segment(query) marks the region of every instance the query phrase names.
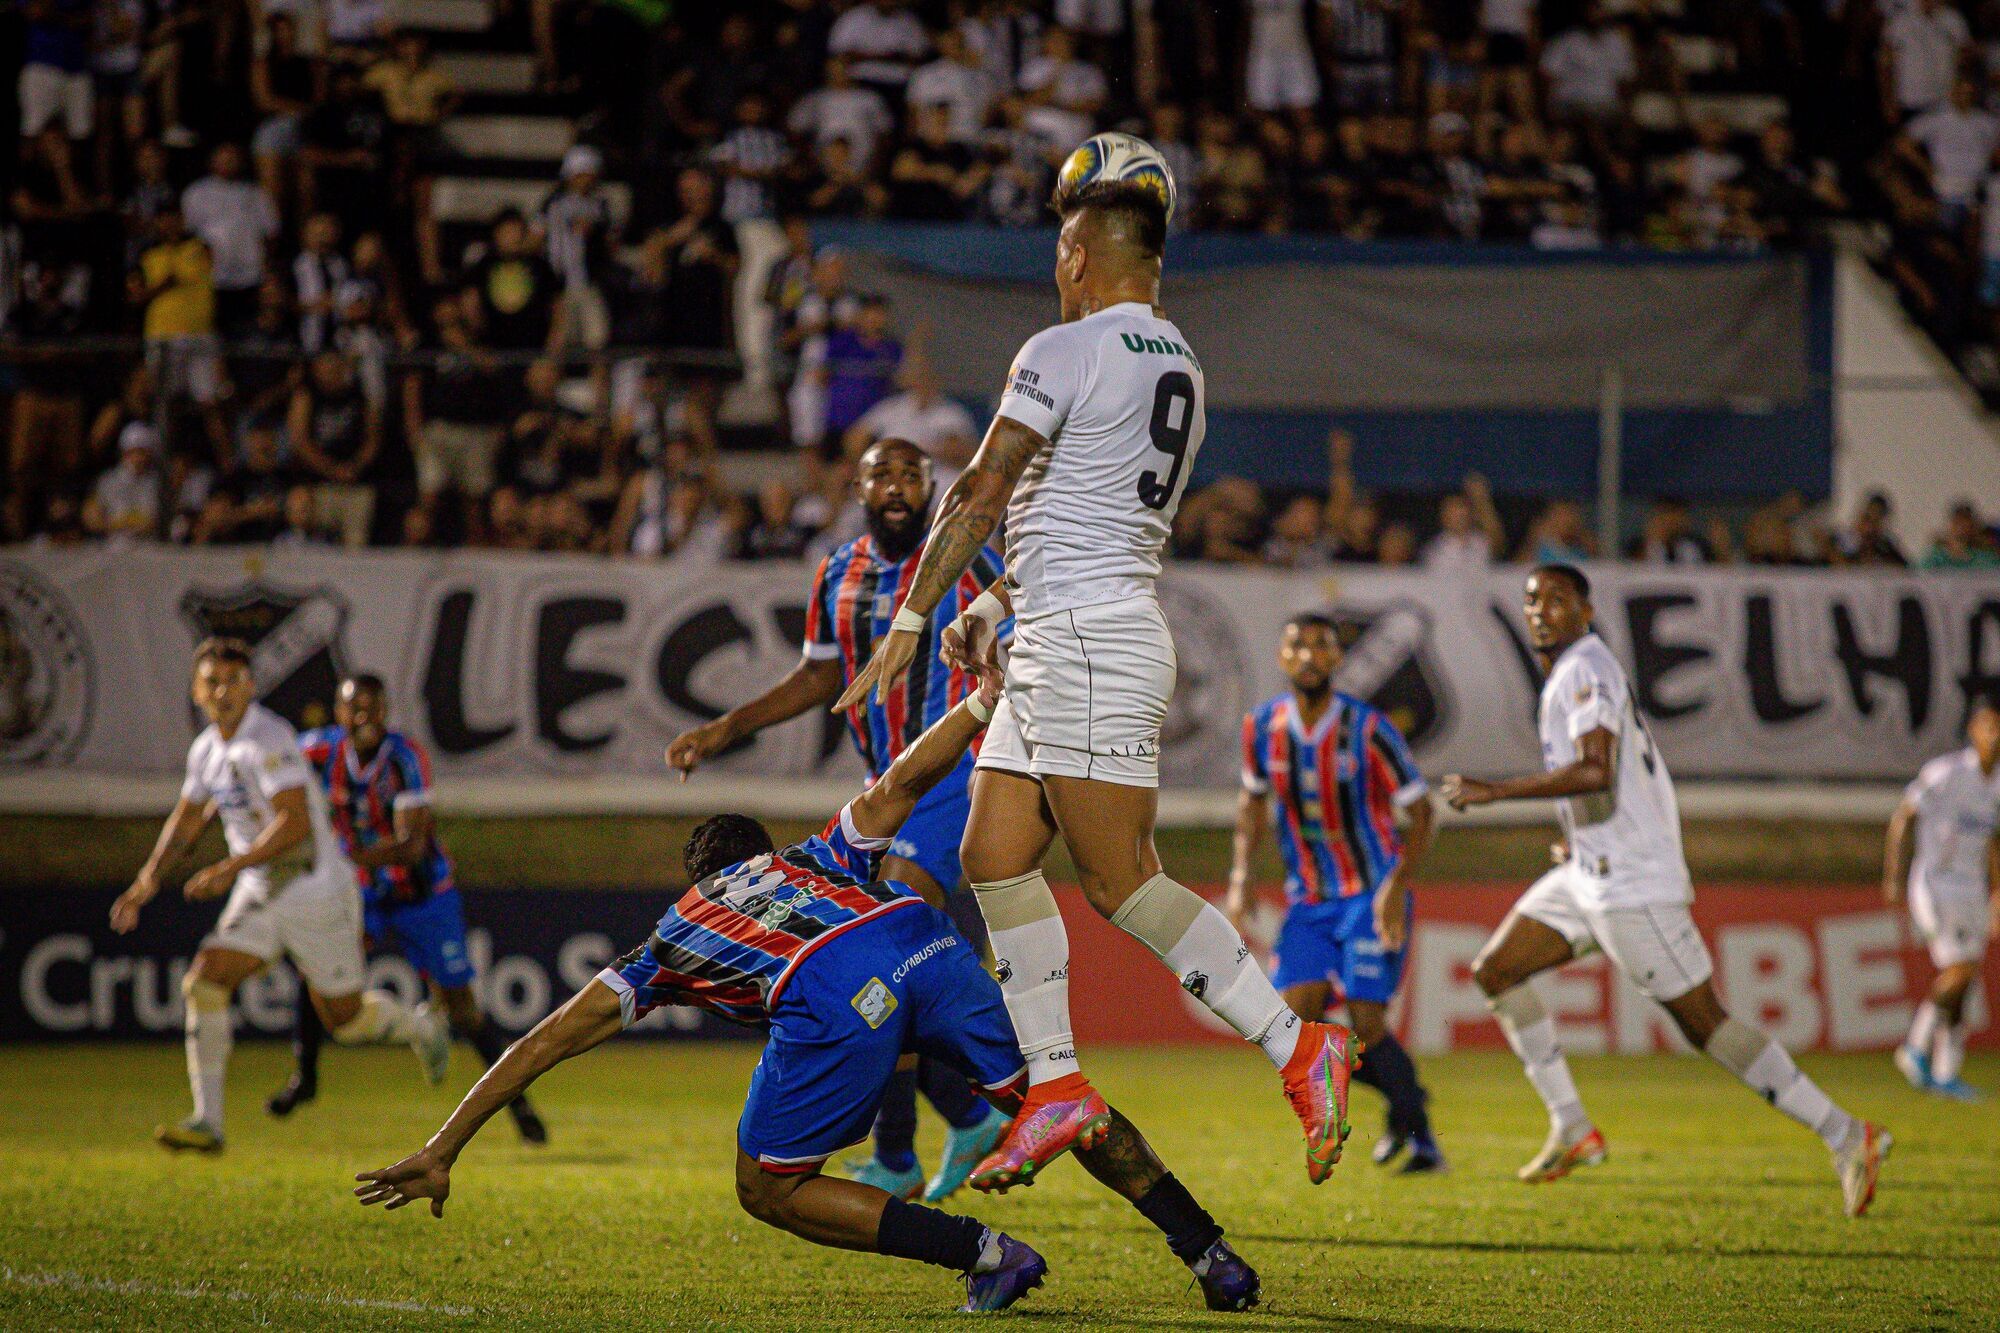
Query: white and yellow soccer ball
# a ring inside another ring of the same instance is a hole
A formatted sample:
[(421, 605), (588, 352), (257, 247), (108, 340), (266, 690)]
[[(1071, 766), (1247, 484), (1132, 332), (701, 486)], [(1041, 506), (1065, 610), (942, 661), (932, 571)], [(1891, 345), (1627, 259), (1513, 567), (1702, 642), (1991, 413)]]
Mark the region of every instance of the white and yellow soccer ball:
[(1058, 179), (1058, 198), (1066, 198), (1078, 190), (1101, 181), (1140, 184), (1150, 187), (1159, 195), (1171, 220), (1176, 201), (1175, 182), (1164, 158), (1150, 143), (1131, 135), (1117, 132), (1108, 132), (1093, 136), (1074, 150), (1060, 168)]

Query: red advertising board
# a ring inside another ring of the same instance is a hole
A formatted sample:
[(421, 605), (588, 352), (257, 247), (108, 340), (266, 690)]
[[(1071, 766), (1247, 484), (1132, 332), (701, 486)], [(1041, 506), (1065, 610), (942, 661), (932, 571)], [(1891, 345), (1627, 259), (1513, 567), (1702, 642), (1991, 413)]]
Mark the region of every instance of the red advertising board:
[[(1714, 958), (1717, 989), (1738, 1016), (1761, 1026), (1793, 1050), (1884, 1051), (1900, 1040), (1933, 970), (1904, 913), (1885, 907), (1876, 888), (1737, 884), (1699, 890), (1693, 912)], [(1405, 1042), (1418, 1051), (1500, 1046), (1502, 1041), (1471, 978), (1472, 959), (1521, 891), (1504, 885), (1425, 885), (1418, 892), (1417, 925), (1392, 1021)], [(1235, 1037), (1178, 987), (1171, 973), (1135, 941), (1097, 916), (1073, 887), (1057, 890), (1072, 938), (1071, 989), (1076, 1036), (1081, 1043), (1224, 1041)], [(1595, 956), (1537, 979), (1568, 1051), (1641, 1053), (1682, 1047), (1665, 1015)], [(1974, 1046), (2000, 1045), (1987, 1019), (1997, 994), (1990, 969), (1973, 1001)], [(1280, 914), (1274, 904), (1261, 910), (1254, 943), (1266, 944)]]

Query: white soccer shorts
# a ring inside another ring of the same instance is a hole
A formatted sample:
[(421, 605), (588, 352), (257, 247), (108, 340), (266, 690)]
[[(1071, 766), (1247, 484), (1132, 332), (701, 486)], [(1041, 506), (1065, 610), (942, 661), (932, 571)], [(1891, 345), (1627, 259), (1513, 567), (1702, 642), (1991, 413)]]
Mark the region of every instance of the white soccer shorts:
[(249, 954), (272, 964), (288, 954), (309, 987), (322, 996), (335, 997), (359, 993), (366, 979), (362, 945), (362, 904), (352, 869), (343, 862), (314, 873), (302, 874), (272, 889), (267, 896), (261, 884), (240, 875), (214, 930), (202, 941), (202, 948), (216, 947)]
[(1320, 79), (1310, 51), (1283, 47), (1275, 49), (1252, 49), (1246, 64), (1246, 100), (1258, 111), (1272, 112), (1310, 108), (1319, 102), (1321, 91)]
[(977, 766), (1040, 778), (1052, 775), (1100, 780), (1128, 786), (1157, 787), (1160, 735), (1175, 684), (1177, 663), (1171, 635), (1155, 600), (1143, 598), (1052, 612), (1017, 622), (1008, 660), (1006, 688), (983, 741)]
[(1947, 885), (1932, 885), (1913, 875), (1909, 890), (1909, 910), (1918, 934), (1927, 947), (1934, 965), (1940, 969), (1983, 961), (1990, 939), (1991, 921), (1985, 892), (1979, 888)]
[(1536, 881), (1518, 901), (1514, 910), (1559, 932), (1570, 944), (1577, 958), (1601, 950), (1648, 998), (1661, 1002), (1677, 999), (1710, 978), (1713, 970), (1710, 955), (1685, 903), (1670, 902), (1615, 909), (1598, 908), (1577, 882), (1585, 872), (1568, 865), (1555, 867)]

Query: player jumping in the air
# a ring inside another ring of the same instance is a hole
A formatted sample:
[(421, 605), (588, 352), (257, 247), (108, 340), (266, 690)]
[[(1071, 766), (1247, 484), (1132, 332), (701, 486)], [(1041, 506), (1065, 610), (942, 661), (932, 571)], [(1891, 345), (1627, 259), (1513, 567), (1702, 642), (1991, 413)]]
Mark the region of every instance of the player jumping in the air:
[[(1382, 1091), (1389, 1105), (1387, 1130), (1375, 1146), (1374, 1161), (1386, 1165), (1409, 1148), (1406, 1174), (1441, 1170), (1445, 1164), (1430, 1125), (1415, 1065), (1386, 1024), (1386, 1012), (1402, 976), (1414, 904), (1407, 885), (1432, 841), (1433, 809), (1427, 786), (1394, 723), (1364, 701), (1332, 689), (1343, 656), (1334, 624), (1322, 615), (1295, 616), (1284, 628), (1278, 659), (1292, 689), (1263, 703), (1243, 720), (1243, 768), (1226, 913), (1241, 930), (1253, 906), (1251, 862), (1275, 804), (1288, 910), (1274, 948), (1273, 983), (1301, 1019), (1323, 1018), (1336, 980), (1364, 1049), (1354, 1077)], [(1407, 838), (1397, 825), (1398, 810), (1408, 819)]]
[[(666, 912), (651, 939), (607, 969), (501, 1056), (423, 1149), (391, 1167), (358, 1175), (360, 1201), (398, 1207), (425, 1198), (440, 1217), (454, 1162), (481, 1125), (555, 1065), (603, 1042), (659, 1005), (691, 1004), (770, 1029), (738, 1126), (737, 1199), (756, 1218), (817, 1244), (920, 1260), (966, 1275), (969, 1310), (1001, 1310), (1041, 1283), (1047, 1263), (1029, 1246), (969, 1219), (909, 1203), (875, 1186), (820, 1174), (828, 1157), (865, 1136), (897, 1061), (913, 1050), (951, 1065), (1007, 1106), (1017, 1100), (1024, 1064), (998, 988), (949, 920), (902, 885), (875, 877), (883, 855), (926, 793), (957, 769), (994, 701), (991, 688), (959, 705), (905, 749), (878, 781), (847, 805), (820, 836), (778, 851), (760, 823), (740, 815), (719, 815), (696, 828), (684, 855), (695, 885)], [(1258, 1300), (1258, 1277), (1227, 1245), (1213, 1219), (1163, 1166), (1131, 1123), (1109, 1110), (1075, 1147), (1087, 1171), (1136, 1205), (1195, 1275), (1211, 1309), (1244, 1310)]]
[[(810, 592), (802, 661), (780, 681), (757, 698), (673, 740), (666, 760), (685, 777), (704, 761), (770, 727), (831, 703), (842, 692), (899, 610), (921, 557), (933, 499), (931, 462), (914, 444), (894, 438), (876, 441), (859, 458), (856, 487), (869, 530), (821, 561)], [(957, 1190), (1004, 1133), (1007, 1120), (971, 1090), (956, 1070), (921, 1059), (892, 1078), (874, 1134), (874, 1155), (853, 1176), (906, 1199), (942, 1200)], [(985, 933), (977, 908), (960, 889), (959, 849), (967, 819), (972, 762), (969, 755), (916, 806), (882, 864), (882, 877), (907, 884), (933, 906), (947, 910), (968, 942), (983, 952)], [(877, 778), (910, 742), (978, 687), (977, 675), (944, 667), (931, 644), (885, 701), (859, 704), (848, 713), (849, 731), (871, 778)], [(918, 1085), (950, 1127), (943, 1159), (927, 1185), (913, 1148)], [(1000, 558), (988, 548), (946, 595), (947, 623), (1001, 573)]]
[(111, 909), (111, 925), (122, 934), (136, 928), (142, 907), (159, 893), (161, 877), (196, 841), (209, 819), (219, 813), (230, 855), (190, 877), (183, 892), (191, 901), (229, 895), (224, 911), (183, 979), (187, 1064), (194, 1102), (193, 1116), (177, 1126), (157, 1127), (154, 1138), (168, 1149), (219, 1152), (223, 1146), (225, 1074), (233, 1042), (230, 1001), (240, 982), (289, 955), (327, 1029), (342, 1044), (407, 1043), (417, 1052), (430, 1083), (442, 1080), (448, 1059), (449, 1033), (422, 1005), (413, 1010), (385, 991), (363, 990), (362, 911), (356, 876), (331, 826), (327, 805), (288, 723), (254, 701), (250, 648), (237, 639), (208, 639), (195, 650), (192, 698), (210, 724), (191, 745), (181, 794), (145, 865)]
[(1775, 1040), (1726, 1013), (1713, 987), (1711, 958), (1689, 912), (1694, 892), (1682, 848), (1677, 804), (1670, 775), (1639, 713), (1620, 664), (1593, 629), (1589, 582), (1568, 565), (1543, 565), (1526, 582), (1525, 618), (1530, 642), (1546, 673), (1538, 711), (1545, 772), (1493, 782), (1449, 774), (1440, 786), (1445, 799), (1459, 809), (1501, 800), (1557, 798), (1564, 836), (1555, 849), (1558, 864), (1524, 894), (1475, 960), (1474, 977), (1553, 1122), (1545, 1148), (1517, 1173), (1524, 1182), (1550, 1181), (1606, 1158), (1606, 1141), (1585, 1113), (1547, 1011), (1529, 982), (1537, 974), (1599, 949), (1643, 994), (1661, 1004), (1690, 1043), (1735, 1075), (1775, 1108), (1817, 1133), (1832, 1153), (1849, 1217), (1866, 1211), (1892, 1140), (1887, 1132), (1837, 1107)]
[(1977, 1100), (1981, 1094), (1962, 1078), (1968, 1020), (1967, 1003), (1992, 935), (2000, 931), (2000, 738), (2000, 699), (1986, 698), (1974, 702), (1966, 726), (1968, 746), (1927, 762), (1906, 792), (1888, 828), (1884, 886), (1888, 902), (1895, 906), (1907, 898), (1912, 920), (1938, 971), (1904, 1042), (1894, 1055), (1896, 1065), (1914, 1087), (1961, 1100)]
[(1188, 992), (1270, 1057), (1305, 1131), (1308, 1177), (1325, 1180), (1346, 1140), (1348, 1085), (1357, 1043), (1345, 1027), (1300, 1020), (1278, 995), (1238, 932), (1218, 910), (1164, 872), (1154, 847), (1160, 734), (1176, 678), (1176, 651), (1154, 589), (1170, 527), (1205, 433), (1202, 371), (1179, 329), (1164, 317), (1159, 294), (1168, 209), (1163, 192), (1145, 183), (1101, 181), (1060, 190), (1056, 278), (1063, 322), (1030, 338), (1013, 362), (995, 419), (969, 467), (947, 492), (900, 612), (837, 708), (894, 688), (931, 634), (928, 624), (1006, 513), (1008, 573), (945, 632), (945, 651), (955, 663), (993, 651), (991, 630), (1010, 612), (1018, 616), (1003, 700), (978, 760), (963, 859), (988, 925), (1010, 1014), (1029, 1060), (1030, 1091), (1002, 1146), (973, 1174), (976, 1187), (1024, 1182), (1085, 1129), (1103, 1122), (1105, 1104), (1080, 1071), (1069, 1015), (1069, 937), (1040, 866), (1060, 830), (1092, 906), (1166, 962)]
[[(366, 936), (378, 946), (396, 946), (430, 986), (433, 1010), (442, 1006), (453, 1034), (469, 1042), (488, 1066), (505, 1050), (506, 1039), (482, 1012), (473, 988), (477, 973), (467, 948), (465, 920), (451, 862), (436, 831), (428, 758), (417, 741), (388, 728), (389, 702), (383, 681), (371, 674), (355, 674), (338, 684), (334, 705), (335, 724), (302, 736), (301, 749), (330, 799), (334, 826), (349, 859), (362, 873)], [(301, 1000), (296, 1009), (294, 1047), (296, 1067), (289, 1081), (266, 1101), (271, 1115), (284, 1116), (317, 1096), (319, 1056), (325, 1030), (313, 1006)], [(546, 1143), (546, 1128), (524, 1098), (509, 1108), (524, 1141)]]

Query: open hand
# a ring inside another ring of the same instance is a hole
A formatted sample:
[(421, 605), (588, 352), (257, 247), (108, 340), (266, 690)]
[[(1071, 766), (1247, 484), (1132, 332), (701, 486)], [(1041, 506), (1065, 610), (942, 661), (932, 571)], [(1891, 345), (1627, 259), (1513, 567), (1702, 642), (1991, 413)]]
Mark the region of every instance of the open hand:
[(837, 714), (862, 704), (872, 691), (879, 700), (906, 671), (916, 655), (919, 638), (918, 632), (906, 630), (892, 630), (877, 646), (871, 658), (830, 710)]
[(149, 875), (141, 875), (115, 900), (110, 913), (110, 924), (115, 932), (121, 934), (128, 933), (136, 927), (142, 907), (154, 897), (158, 890), (157, 880)]
[(1393, 875), (1378, 888), (1373, 901), (1373, 914), (1377, 938), (1383, 950), (1389, 952), (1399, 952), (1405, 945), (1407, 914), (1407, 891)]
[(357, 1174), (355, 1180), (363, 1182), (352, 1191), (363, 1206), (384, 1203), (390, 1212), (422, 1199), (430, 1199), (432, 1217), (441, 1217), (450, 1192), (450, 1167), (426, 1149), (418, 1152), (389, 1167)]
[(226, 859), (204, 868), (190, 877), (184, 887), (184, 896), (192, 902), (222, 896), (228, 892), (236, 877), (236, 868)]

